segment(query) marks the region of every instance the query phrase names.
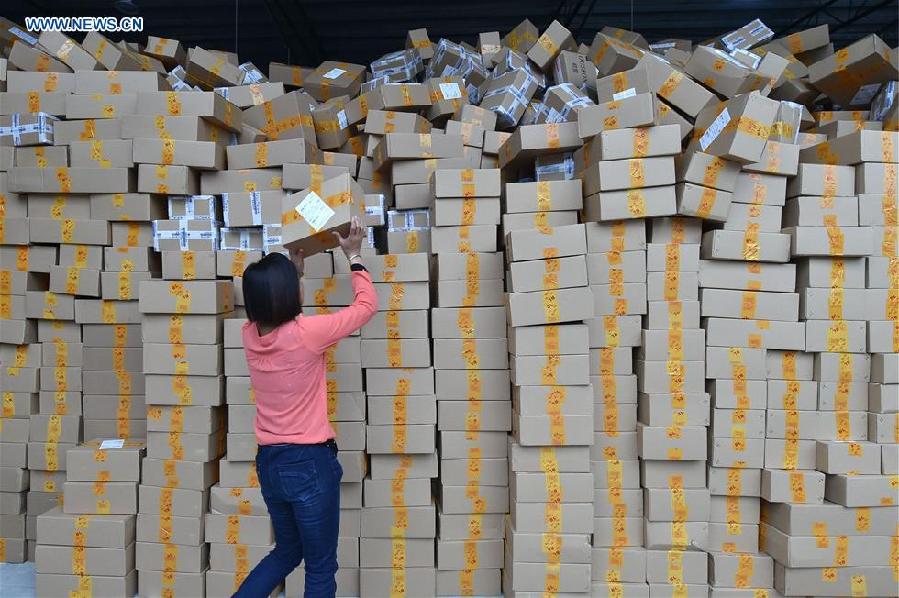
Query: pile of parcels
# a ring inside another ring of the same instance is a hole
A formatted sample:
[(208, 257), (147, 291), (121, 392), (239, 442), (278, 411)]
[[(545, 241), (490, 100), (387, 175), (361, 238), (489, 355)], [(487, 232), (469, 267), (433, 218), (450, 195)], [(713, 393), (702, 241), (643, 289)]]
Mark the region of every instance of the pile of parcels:
[[(90, 33), (79, 43), (59, 33), (31, 34), (0, 18), (0, 562), (36, 561), (38, 596), (230, 596), (275, 542), (255, 470), (254, 395), (242, 346), (244, 268), (267, 253), (304, 250), (304, 315), (330, 314), (354, 302), (349, 267), (331, 235), (359, 216), (368, 230), (363, 258), (378, 291), (378, 313), (360, 331), (323, 350), (327, 373), (327, 402), (342, 465), (338, 596), (592, 596), (629, 597), (895, 596), (899, 577), (899, 132), (899, 57), (874, 34), (836, 50), (824, 25), (779, 38), (759, 20), (699, 45), (678, 38), (650, 44), (636, 32), (606, 26), (587, 47), (555, 20), (542, 32), (527, 19), (505, 35), (483, 32), (476, 47), (410, 30), (405, 47), (366, 66), (329, 60), (314, 68), (271, 63), (267, 73), (233, 55), (152, 36), (141, 46)], [(303, 595), (303, 566), (284, 582), (286, 597)]]

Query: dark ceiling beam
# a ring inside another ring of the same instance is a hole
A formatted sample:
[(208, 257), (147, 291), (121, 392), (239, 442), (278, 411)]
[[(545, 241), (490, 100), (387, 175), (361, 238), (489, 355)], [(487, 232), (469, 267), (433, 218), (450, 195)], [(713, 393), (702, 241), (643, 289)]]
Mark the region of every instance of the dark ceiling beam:
[(899, 17), (889, 22), (886, 22), (883, 27), (876, 31), (875, 34), (881, 35), (888, 32), (892, 32), (893, 36), (895, 36), (898, 28), (899, 28)]
[(305, 39), (302, 34), (297, 28), (296, 24), (286, 11), (280, 0), (265, 0), (266, 7), (271, 15), (273, 20), (277, 25), (282, 41), (291, 54), (292, 62), (305, 64), (314, 59), (314, 57), (317, 51), (306, 44)]
[(890, 3), (894, 2), (894, 0), (882, 0), (882, 1), (868, 7), (860, 9), (855, 15), (829, 30), (834, 33), (862, 19)]
[(570, 29), (574, 19), (580, 11), (583, 5), (585, 0), (578, 0), (577, 4), (573, 7), (569, 14), (566, 17), (565, 21), (562, 23), (565, 27)]
[(311, 50), (306, 57), (306, 63), (317, 65), (324, 60), (331, 57), (325, 55), (324, 47), (316, 29), (316, 22), (310, 18), (305, 10), (302, 0), (274, 0), (281, 4), (292, 23), (293, 28), (301, 32), (303, 44)]
[(815, 16), (825, 9), (837, 3), (839, 0), (828, 0), (819, 6), (813, 9), (796, 19), (786, 26), (779, 29), (775, 32), (775, 37), (780, 37), (792, 31), (795, 27), (806, 24)]
[(579, 39), (583, 30), (585, 24), (592, 13), (595, 7), (597, 0), (592, 0), (590, 5), (587, 10), (584, 14), (582, 18), (578, 27), (573, 31), (573, 35), (575, 39)]

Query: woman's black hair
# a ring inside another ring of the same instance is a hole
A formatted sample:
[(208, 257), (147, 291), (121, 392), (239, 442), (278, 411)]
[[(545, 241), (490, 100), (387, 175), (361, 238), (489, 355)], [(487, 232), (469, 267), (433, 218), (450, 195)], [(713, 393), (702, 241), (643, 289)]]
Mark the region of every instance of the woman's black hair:
[(295, 266), (284, 254), (272, 253), (246, 267), (243, 277), (242, 286), (248, 320), (262, 325), (276, 327), (297, 317), (301, 312), (299, 280)]

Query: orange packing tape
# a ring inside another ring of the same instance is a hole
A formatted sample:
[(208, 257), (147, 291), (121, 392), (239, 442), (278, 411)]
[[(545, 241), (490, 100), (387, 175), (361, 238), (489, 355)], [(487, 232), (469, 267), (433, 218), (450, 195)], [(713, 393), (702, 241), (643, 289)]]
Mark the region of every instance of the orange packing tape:
[(672, 71), (660, 87), (657, 93), (661, 98), (669, 99), (684, 78), (684, 74), (679, 71)]
[(477, 208), (476, 198), (471, 197), (464, 197), (462, 203), (460, 224), (464, 226), (474, 225)]
[(243, 276), (242, 275), (246, 267), (247, 252), (243, 250), (236, 250), (233, 255), (231, 269), (231, 275), (235, 277)]
[(542, 291), (542, 299), (545, 319), (549, 323), (557, 323), (561, 320), (560, 311), (560, 306), (558, 300), (557, 292), (553, 290)]
[(791, 472), (789, 475), (790, 479), (791, 497), (793, 503), (805, 503), (806, 501), (805, 479), (802, 472)]
[(557, 289), (559, 285), (558, 280), (560, 265), (559, 258), (551, 258), (544, 260), (543, 288), (546, 290)]
[(64, 195), (60, 195), (55, 198), (50, 210), (51, 218), (55, 220), (61, 220), (65, 215), (65, 209), (67, 204), (67, 200)]
[(79, 287), (80, 275), (80, 269), (76, 267), (70, 267), (67, 269), (66, 292), (71, 295), (76, 295)]
[(665, 272), (664, 273), (664, 288), (663, 292), (664, 296), (664, 300), (669, 302), (678, 300), (680, 286), (680, 273), (676, 270), (670, 270)]
[(760, 228), (758, 223), (749, 223), (744, 234), (742, 255), (745, 261), (760, 261), (760, 256), (759, 240), (758, 237)]
[(538, 212), (552, 211), (552, 206), (551, 189), (548, 181), (542, 181), (537, 183), (537, 190), (536, 188), (537, 198), (536, 207)]
[(893, 132), (889, 131), (881, 131), (881, 146), (882, 162), (886, 164), (895, 167), (896, 157), (895, 158), (896, 150), (893, 140)]
[(617, 317), (613, 315), (603, 316), (603, 326), (605, 334), (605, 341), (607, 346), (612, 347), (618, 347), (620, 344), (620, 331)]
[(172, 282), (169, 286), (170, 294), (175, 297), (175, 313), (180, 314), (186, 313), (190, 310), (191, 304), (191, 292), (180, 282)]
[(182, 277), (186, 280), (193, 280), (196, 276), (196, 257), (194, 252), (190, 250), (181, 252)]
[(33, 91), (27, 92), (28, 111), (31, 113), (41, 112), (41, 96), (39, 92)]
[(703, 188), (703, 189), (699, 204), (696, 210), (696, 216), (699, 218), (707, 219), (711, 213), (716, 201), (717, 196), (717, 192), (715, 189), (708, 187)]
[(633, 153), (635, 157), (640, 158), (644, 157), (648, 154), (649, 148), (649, 137), (648, 128), (635, 128), (633, 135)]
[[(45, 149), (42, 145), (37, 147), (33, 148), (34, 155), (36, 159), (37, 166), (40, 168), (47, 168), (47, 160), (45, 156)], [(2, 194), (0, 194), (0, 207), (2, 207)]]
[(137, 222), (127, 222), (127, 237), (126, 239), (127, 247), (137, 247), (139, 243), (140, 228), (140, 224)]
[(619, 93), (627, 89), (628, 85), (628, 75), (626, 71), (623, 71), (613, 74), (612, 76), (613, 93)]
[(402, 343), (401, 339), (395, 338), (387, 338), (387, 360), (390, 367), (401, 367), (403, 362), (402, 355)]
[(825, 165), (824, 170), (823, 185), (824, 189), (823, 198), (832, 198), (837, 194), (838, 184), (838, 171), (834, 165)]
[(76, 221), (72, 219), (64, 219), (60, 221), (60, 236), (63, 243), (72, 243), (74, 239), (74, 235), (76, 227)]
[(403, 306), (403, 302), (405, 294), (405, 287), (403, 283), (391, 283), (391, 293), (388, 302), (388, 309), (392, 311), (401, 310)]
[(849, 348), (848, 341), (848, 323), (843, 320), (832, 321), (827, 331), (827, 350), (830, 352), (848, 352)]
[(559, 127), (558, 124), (548, 124), (544, 125), (546, 133), (546, 144), (549, 149), (556, 149), (560, 147)]
[(549, 32), (545, 32), (537, 39), (537, 44), (543, 48), (552, 58), (559, 52), (559, 47), (554, 41), (548, 33)]
[(844, 249), (844, 236), (839, 226), (836, 215), (824, 215), (824, 224), (827, 235), (829, 244), (829, 255), (833, 255), (838, 256), (843, 255)]
[(546, 385), (555, 385), (557, 382), (557, 370), (560, 363), (560, 355), (546, 355), (546, 361), (541, 371), (541, 384)]
[(626, 192), (627, 202), (627, 207), (629, 212), (632, 217), (639, 218), (645, 217), (646, 213), (645, 197), (641, 189), (631, 189)]
[(667, 550), (668, 564), (668, 583), (674, 586), (683, 586), (683, 551), (677, 549)]
[(477, 348), (477, 340), (472, 338), (462, 339), (461, 356), (465, 364), (465, 369), (475, 370), (480, 369), (480, 359)]
[(630, 185), (632, 188), (643, 187), (645, 184), (645, 172), (644, 161), (641, 159), (632, 159), (628, 161), (630, 176)]
[(172, 376), (172, 387), (173, 393), (179, 400), (178, 405), (188, 405), (192, 404), (192, 389), (187, 380), (187, 376), (181, 374)]

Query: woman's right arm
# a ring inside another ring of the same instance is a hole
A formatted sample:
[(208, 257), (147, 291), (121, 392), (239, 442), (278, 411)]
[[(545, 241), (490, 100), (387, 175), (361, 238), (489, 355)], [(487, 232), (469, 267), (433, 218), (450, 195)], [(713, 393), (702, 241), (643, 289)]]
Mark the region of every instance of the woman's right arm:
[(370, 275), (361, 263), (361, 243), (365, 232), (357, 217), (352, 217), (350, 231), (346, 238), (334, 233), (351, 266), (351, 277), (354, 293), (354, 300), (351, 305), (333, 314), (307, 317), (303, 319), (304, 324), (303, 341), (313, 351), (322, 352), (335, 343), (360, 328), (372, 318), (377, 310), (377, 296)]

